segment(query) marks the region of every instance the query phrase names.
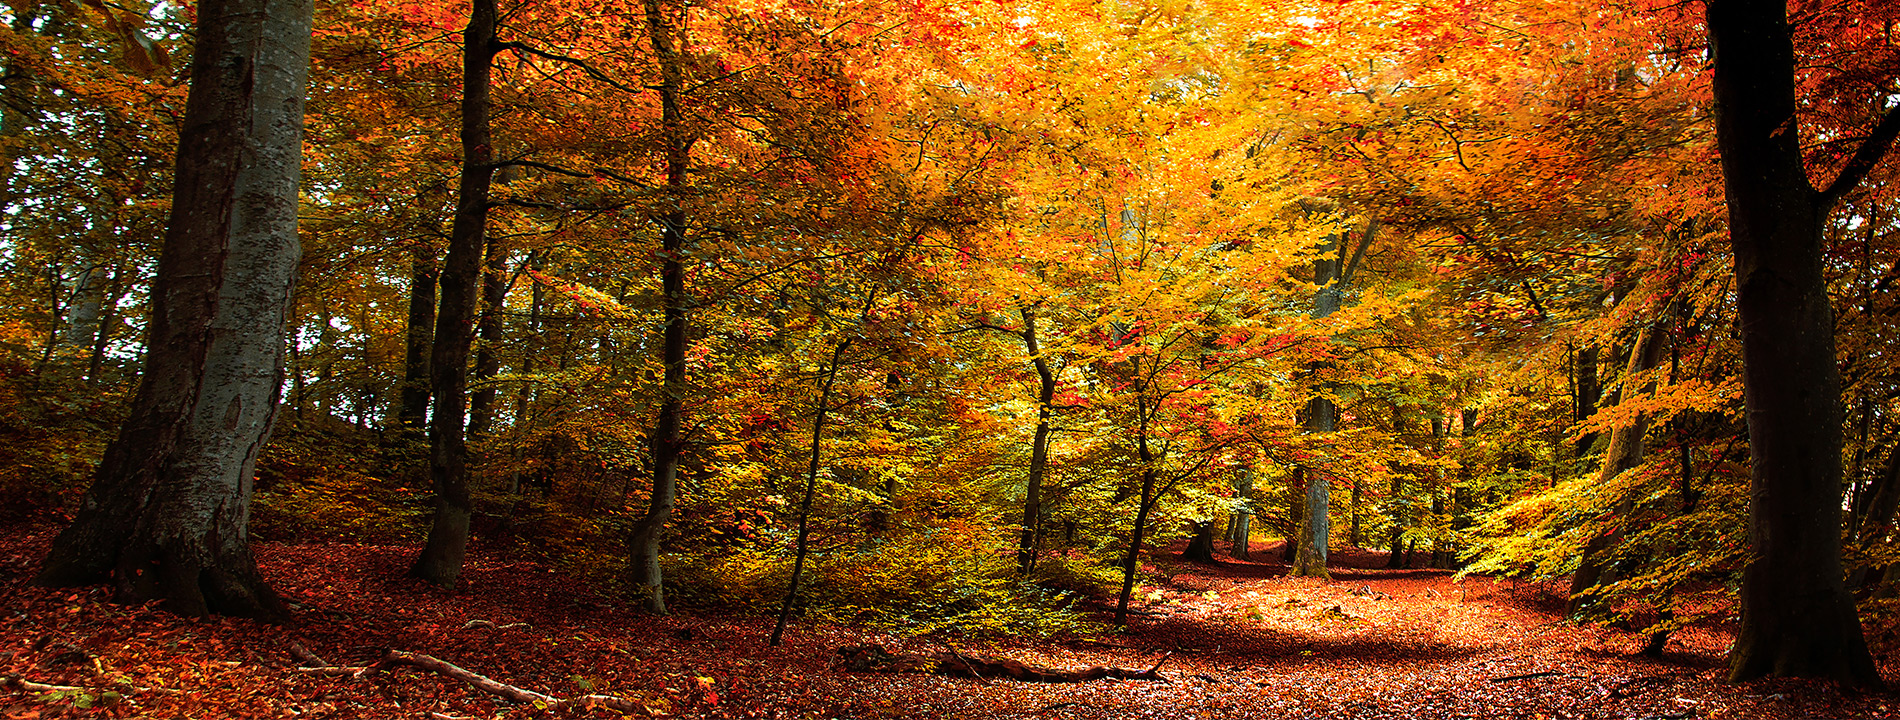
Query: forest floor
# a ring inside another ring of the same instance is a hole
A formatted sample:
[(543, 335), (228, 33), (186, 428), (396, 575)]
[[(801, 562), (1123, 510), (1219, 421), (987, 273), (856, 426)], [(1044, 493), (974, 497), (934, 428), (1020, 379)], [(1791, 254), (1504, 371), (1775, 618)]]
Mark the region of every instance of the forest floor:
[[(634, 700), (644, 715), (692, 718), (1362, 718), (1631, 719), (1900, 718), (1900, 694), (1841, 693), (1828, 684), (1799, 681), (1722, 683), (1726, 634), (1715, 628), (1680, 632), (1661, 659), (1639, 658), (1640, 636), (1561, 623), (1554, 589), (1471, 578), (1458, 583), (1442, 570), (1382, 570), (1383, 553), (1338, 553), (1332, 582), (1289, 577), (1275, 555), (1214, 566), (1162, 563), (1173, 579), (1143, 595), (1146, 605), (1125, 632), (1042, 644), (1006, 642), (956, 648), (1056, 667), (1149, 667), (1166, 652), (1165, 681), (1113, 680), (1066, 684), (845, 672), (834, 663), (837, 647), (874, 642), (896, 651), (943, 651), (944, 641), (896, 638), (845, 627), (796, 625), (781, 648), (765, 647), (771, 619), (685, 612), (657, 620), (592, 593), (584, 585), (535, 565), (471, 555), (461, 590), (446, 594), (401, 577), (413, 549), (393, 546), (263, 544), (256, 548), (264, 574), (294, 603), (296, 622), (285, 627), (228, 619), (185, 621), (148, 606), (111, 605), (105, 589), (49, 590), (28, 586), (51, 530), (0, 529), (0, 610), (0, 718), (98, 717), (203, 718), (523, 718), (547, 715), (531, 705), (512, 704), (437, 673), (404, 667), (363, 674), (321, 674), (296, 668), (293, 643), (336, 665), (371, 665), (389, 649), (425, 653), (507, 684), (561, 698), (600, 692)], [(84, 690), (18, 690), (14, 678)], [(595, 708), (562, 715), (619, 716)]]

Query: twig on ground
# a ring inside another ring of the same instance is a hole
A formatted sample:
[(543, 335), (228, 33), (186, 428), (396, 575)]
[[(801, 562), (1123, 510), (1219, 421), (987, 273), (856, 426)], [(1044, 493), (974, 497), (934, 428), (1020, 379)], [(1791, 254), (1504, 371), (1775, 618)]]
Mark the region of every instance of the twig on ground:
[(502, 624), (499, 625), (491, 621), (479, 619), (468, 621), (463, 627), (463, 629), (473, 629), (477, 628), (503, 630), (526, 628), (532, 627), (527, 623), (521, 622)]
[(1492, 682), (1503, 682), (1523, 679), (1527, 679), (1565, 675), (1565, 673), (1557, 671), (1543, 671), (1539, 672), (1488, 678)]
[(652, 715), (644, 704), (625, 697), (593, 694), (568, 698), (560, 698), (501, 682), (429, 655), (389, 649), (379, 662), (363, 667), (337, 667), (333, 666), (296, 668), (298, 672), (322, 675), (348, 675), (358, 678), (397, 665), (405, 665), (437, 673), (460, 681), (476, 689), (516, 703), (532, 705), (550, 711), (574, 708), (584, 709), (603, 708), (626, 714)]

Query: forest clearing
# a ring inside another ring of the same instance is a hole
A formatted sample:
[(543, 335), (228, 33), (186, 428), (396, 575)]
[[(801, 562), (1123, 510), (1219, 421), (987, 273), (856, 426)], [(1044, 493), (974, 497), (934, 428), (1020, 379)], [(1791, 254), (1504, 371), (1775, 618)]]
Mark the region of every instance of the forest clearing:
[[(3, 717), (505, 718), (546, 716), (531, 705), (508, 703), (448, 677), (404, 667), (362, 677), (307, 674), (292, 644), (320, 658), (361, 665), (389, 648), (430, 654), (498, 680), (561, 698), (599, 692), (636, 700), (638, 716), (698, 718), (1179, 718), (1605, 720), (1900, 718), (1900, 696), (1842, 691), (1830, 683), (1781, 679), (1733, 686), (1723, 680), (1730, 626), (1679, 632), (1661, 658), (1642, 657), (1640, 634), (1564, 623), (1560, 589), (1473, 577), (1456, 582), (1446, 570), (1384, 569), (1380, 552), (1340, 552), (1333, 583), (1291, 576), (1269, 546), (1261, 562), (1169, 563), (1168, 579), (1144, 594), (1144, 611), (1123, 631), (1037, 642), (1001, 641), (955, 647), (961, 653), (994, 653), (1047, 667), (1146, 666), (1165, 655), (1160, 681), (1106, 680), (1070, 684), (851, 672), (838, 663), (837, 648), (877, 642), (897, 652), (951, 650), (943, 638), (909, 638), (826, 624), (798, 627), (779, 648), (764, 646), (771, 627), (761, 618), (692, 611), (657, 620), (534, 564), (472, 558), (467, 585), (452, 596), (397, 575), (407, 549), (383, 546), (265, 544), (259, 561), (297, 606), (295, 623), (276, 627), (243, 620), (189, 621), (145, 607), (107, 604), (103, 592), (36, 589), (25, 584), (48, 536), (39, 534), (0, 546), (0, 580), (12, 595), (0, 624), (0, 675), (87, 688), (83, 694), (13, 692)], [(83, 711), (74, 701), (117, 692), (123, 699)], [(562, 716), (623, 717), (621, 712), (597, 708)]]

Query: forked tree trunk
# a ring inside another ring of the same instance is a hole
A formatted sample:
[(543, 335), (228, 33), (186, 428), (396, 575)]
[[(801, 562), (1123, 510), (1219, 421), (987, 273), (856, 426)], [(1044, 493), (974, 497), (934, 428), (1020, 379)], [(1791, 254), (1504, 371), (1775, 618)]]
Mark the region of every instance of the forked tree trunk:
[(676, 502), (678, 472), (682, 450), (682, 430), (686, 387), (687, 311), (684, 264), (686, 214), (683, 208), (691, 140), (687, 135), (679, 99), (683, 89), (683, 71), (659, 0), (645, 0), (645, 11), (651, 43), (662, 72), (660, 94), (669, 191), (673, 209), (658, 219), (662, 226), (661, 262), (663, 319), (662, 360), (664, 368), (659, 409), (649, 439), (653, 477), (647, 513), (634, 525), (629, 536), (629, 563), (634, 588), (644, 596), (647, 611), (656, 615), (667, 613), (660, 560), (660, 539)]
[(497, 14), (495, 0), (474, 0), (464, 39), (463, 99), (461, 105), (461, 139), (463, 162), (447, 255), (439, 281), (441, 297), (430, 364), (435, 408), (431, 416), (430, 476), (435, 495), (433, 519), (426, 543), (409, 571), (411, 575), (441, 587), (453, 587), (462, 568), (469, 534), (471, 506), (463, 419), (467, 408), (467, 368), (478, 301), (489, 194), (495, 169), (490, 130), (490, 80), (493, 58), (499, 47), (496, 40)]
[(145, 368), (130, 415), (108, 450), (73, 524), (57, 537), (36, 582), (53, 587), (112, 580), (119, 601), (163, 600), (170, 610), (193, 617), (212, 613), (280, 620), (286, 611), (280, 598), (260, 579), (248, 544), (247, 525), (255, 461), (274, 419), (283, 374), (284, 332), (301, 247), (296, 232), (304, 97), (312, 6), (308, 0), (207, 0), (199, 4), (191, 87), (181, 134), (172, 207), (154, 289)]
[[(1839, 178), (1824, 196), (1809, 185), (1796, 117), (1793, 43), (1784, 0), (1710, 0), (1706, 5), (1712, 46), (1718, 146), (1724, 171), (1744, 359), (1743, 373), (1751, 455), (1750, 538), (1754, 558), (1745, 570), (1740, 596), (1742, 622), (1730, 656), (1730, 678), (1736, 682), (1770, 675), (1829, 678), (1857, 687), (1882, 684), (1865, 643), (1853, 600), (1844, 587), (1841, 553), (1842, 413), (1830, 301), (1822, 270), (1822, 231), (1829, 199), (1844, 191)], [(1862, 148), (1841, 178), (1852, 180), (1876, 159)], [(1883, 152), (1893, 129), (1882, 123), (1886, 138), (1871, 148)]]

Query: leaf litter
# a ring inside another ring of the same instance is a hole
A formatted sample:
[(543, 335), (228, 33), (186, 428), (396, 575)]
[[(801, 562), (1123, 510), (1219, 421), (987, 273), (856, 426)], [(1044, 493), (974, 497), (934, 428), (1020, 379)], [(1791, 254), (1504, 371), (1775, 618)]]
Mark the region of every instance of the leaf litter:
[(959, 648), (1051, 667), (1147, 666), (1167, 653), (1166, 682), (1108, 680), (1059, 685), (925, 675), (847, 672), (836, 664), (836, 648), (876, 642), (898, 653), (948, 650), (951, 640), (895, 637), (848, 627), (799, 624), (779, 649), (764, 646), (771, 619), (694, 609), (657, 619), (541, 565), (472, 554), (459, 590), (444, 593), (401, 575), (414, 550), (401, 546), (259, 543), (260, 568), (293, 605), (295, 623), (278, 627), (239, 619), (188, 620), (149, 605), (111, 605), (107, 588), (44, 589), (29, 584), (53, 531), (39, 528), (0, 534), (0, 586), (5, 588), (0, 630), (0, 718), (432, 718), (624, 717), (630, 714), (599, 707), (560, 710), (512, 703), (441, 674), (399, 666), (359, 673), (298, 670), (313, 657), (338, 666), (370, 666), (392, 651), (424, 654), (537, 695), (566, 698), (600, 693), (634, 701), (632, 716), (695, 718), (1218, 718), (1594, 720), (1900, 718), (1900, 695), (1843, 692), (1826, 683), (1779, 679), (1732, 686), (1722, 681), (1731, 628), (1699, 625), (1678, 632), (1661, 658), (1640, 657), (1641, 636), (1620, 630), (1562, 623), (1561, 596), (1554, 586), (1470, 578), (1457, 582), (1444, 570), (1375, 570), (1383, 555), (1340, 553), (1332, 582), (1287, 576), (1284, 563), (1227, 561), (1215, 566), (1160, 564), (1172, 579), (1141, 594), (1148, 602), (1124, 632), (1035, 643), (1008, 640)]

